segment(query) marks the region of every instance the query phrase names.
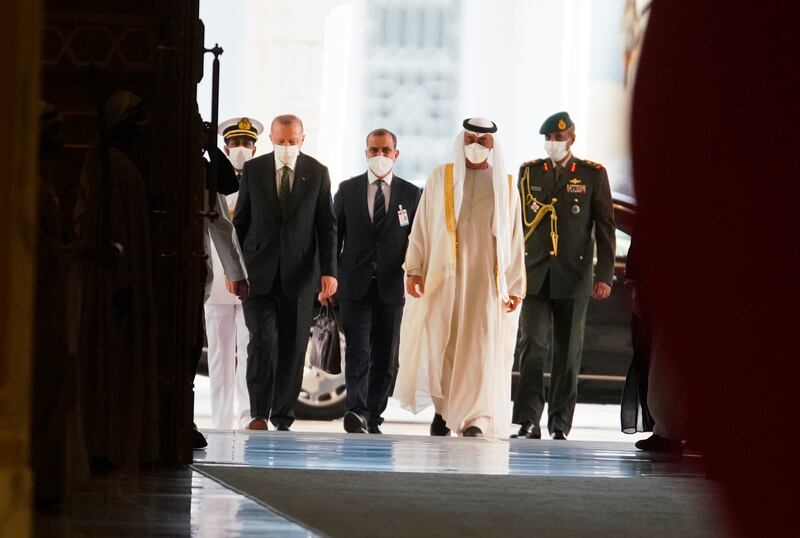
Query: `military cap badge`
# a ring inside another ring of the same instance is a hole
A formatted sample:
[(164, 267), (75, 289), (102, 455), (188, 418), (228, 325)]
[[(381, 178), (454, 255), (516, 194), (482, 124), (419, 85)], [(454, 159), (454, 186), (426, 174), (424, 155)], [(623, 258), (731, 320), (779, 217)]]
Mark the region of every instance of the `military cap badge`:
[(235, 117), (221, 122), (218, 127), (218, 132), (226, 141), (230, 138), (241, 136), (257, 140), (259, 135), (263, 132), (263, 125), (257, 120), (246, 117)]

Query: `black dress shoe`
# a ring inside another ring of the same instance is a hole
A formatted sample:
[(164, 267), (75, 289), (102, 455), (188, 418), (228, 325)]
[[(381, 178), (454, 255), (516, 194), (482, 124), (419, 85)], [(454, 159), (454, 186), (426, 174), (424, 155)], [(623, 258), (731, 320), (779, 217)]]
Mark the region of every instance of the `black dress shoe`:
[(436, 413), (430, 427), (430, 436), (449, 436), (451, 432), (447, 426), (442, 416)]
[(347, 433), (367, 433), (367, 426), (363, 417), (352, 411), (348, 411), (344, 417), (344, 428)]
[(463, 431), (463, 437), (484, 437), (482, 430), (476, 426), (470, 426)]
[(193, 450), (201, 450), (206, 448), (208, 443), (206, 439), (200, 431), (195, 427), (192, 433), (192, 438)]
[(288, 425), (280, 424), (275, 427), (276, 431), (291, 431), (289, 426)]
[(381, 434), (384, 432), (382, 432), (377, 424), (373, 424), (368, 426), (368, 432), (371, 434)]
[(635, 447), (640, 450), (645, 451), (656, 452), (683, 453), (683, 446), (681, 442), (669, 439), (653, 434), (649, 438), (635, 442)]
[(563, 431), (559, 430), (554, 430), (552, 437), (555, 440), (565, 440), (567, 439), (566, 435)]
[(522, 425), (517, 433), (511, 435), (511, 438), (528, 439), (541, 439), (541, 430), (539, 425), (530, 422)]

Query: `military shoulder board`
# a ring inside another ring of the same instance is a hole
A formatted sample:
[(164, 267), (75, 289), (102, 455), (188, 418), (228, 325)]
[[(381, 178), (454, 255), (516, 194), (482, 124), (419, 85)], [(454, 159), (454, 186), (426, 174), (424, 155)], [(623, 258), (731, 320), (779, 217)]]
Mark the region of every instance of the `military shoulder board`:
[(547, 172), (549, 169), (549, 165), (546, 159), (538, 159), (526, 162), (521, 165), (521, 174), (527, 167), (532, 169), (538, 167), (543, 167), (544, 172)]
[(601, 164), (591, 161), (584, 159), (583, 158), (582, 162), (589, 166), (594, 168), (598, 170), (602, 169), (603, 167)]
[(520, 166), (520, 168), (533, 167), (539, 165), (543, 162), (543, 159), (537, 159), (535, 160), (527, 161)]

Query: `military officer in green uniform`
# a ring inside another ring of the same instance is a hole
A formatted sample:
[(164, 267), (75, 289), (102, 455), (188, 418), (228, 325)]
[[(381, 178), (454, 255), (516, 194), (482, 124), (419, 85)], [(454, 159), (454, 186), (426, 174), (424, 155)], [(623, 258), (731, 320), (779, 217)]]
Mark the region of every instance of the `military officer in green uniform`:
[(527, 281), (527, 294), (523, 302), (517, 348), (521, 377), (515, 393), (513, 423), (521, 425), (519, 432), (512, 437), (538, 439), (542, 436), (539, 424), (545, 401), (543, 371), (546, 360), (552, 353), (552, 367), (548, 398), (548, 430), (554, 439), (565, 439), (570, 431), (577, 397), (577, 378), (582, 357), (586, 312), (590, 297), (598, 300), (607, 299), (611, 290), (615, 252), (615, 230), (612, 200), (607, 172), (601, 165), (574, 157), (570, 151), (575, 139), (575, 127), (567, 112), (559, 112), (546, 119), (539, 130), (545, 137), (545, 149), (549, 158), (526, 162), (520, 167), (519, 182), (525, 238)]

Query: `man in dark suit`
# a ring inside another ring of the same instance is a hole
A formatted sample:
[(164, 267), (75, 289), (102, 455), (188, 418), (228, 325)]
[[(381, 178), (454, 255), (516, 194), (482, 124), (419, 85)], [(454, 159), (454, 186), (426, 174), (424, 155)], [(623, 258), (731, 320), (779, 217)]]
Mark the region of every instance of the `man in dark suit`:
[(386, 129), (377, 129), (368, 134), (366, 153), (368, 168), (365, 173), (342, 182), (334, 200), (338, 229), (338, 249), (342, 278), (336, 298), (339, 302), (347, 345), (345, 361), (346, 365), (347, 411), (344, 420), (345, 431), (352, 433), (380, 433), (381, 415), (385, 409), (398, 366), (399, 331), (404, 299), (404, 272), (402, 266), (414, 217), (421, 194), (418, 187), (392, 174), (392, 168), (399, 155), (396, 136)]
[(252, 418), (247, 429), (266, 430), (268, 418), (278, 430), (288, 431), (294, 419), (293, 406), (299, 394), (312, 314), (314, 292), (320, 289), (318, 299), (327, 303), (336, 291), (336, 223), (331, 201), (330, 180), (327, 168), (311, 157), (299, 152), (304, 140), (302, 120), (292, 114), (275, 117), (271, 125), (270, 139), (274, 147), (274, 152), (251, 160), (244, 164), (234, 219), (234, 225), (240, 241), (250, 281), (250, 296), (243, 304), (245, 322), (249, 332), (247, 379)]

